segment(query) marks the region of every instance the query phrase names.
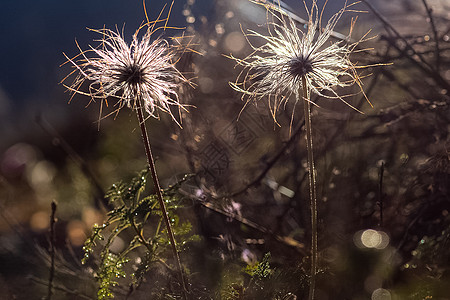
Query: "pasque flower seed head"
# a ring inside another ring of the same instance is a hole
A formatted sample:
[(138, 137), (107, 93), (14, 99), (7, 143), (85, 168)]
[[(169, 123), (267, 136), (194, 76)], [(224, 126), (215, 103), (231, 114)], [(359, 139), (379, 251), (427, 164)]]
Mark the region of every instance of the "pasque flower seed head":
[[(298, 94), (302, 88), (308, 89), (313, 93), (328, 98), (339, 99), (349, 105), (344, 99), (347, 96), (338, 94), (335, 90), (336, 87), (345, 87), (357, 84), (362, 92), (360, 77), (356, 70), (366, 66), (358, 66), (350, 61), (350, 55), (367, 34), (360, 41), (348, 43), (354, 23), (352, 22), (350, 32), (346, 40), (334, 41), (330, 39), (339, 20), (345, 11), (349, 11), (350, 5), (345, 4), (343, 8), (329, 19), (325, 27), (321, 28), (321, 19), (322, 15), (317, 6), (317, 2), (313, 0), (310, 10), (305, 3), (309, 18), (303, 29), (292, 17), (276, 5), (263, 4), (266, 8), (269, 16), (272, 20), (268, 22), (267, 27), (268, 34), (263, 34), (250, 29), (246, 35), (248, 40), (255, 38), (263, 42), (261, 46), (255, 46), (249, 42), (254, 51), (244, 59), (232, 58), (240, 65), (244, 67), (235, 82), (230, 84), (234, 89), (242, 93), (247, 102), (251, 100), (259, 100), (264, 97), (268, 97), (271, 111), (274, 118), (278, 108), (281, 104), (286, 103), (292, 94)], [(302, 87), (302, 77), (306, 78), (306, 86)]]
[[(186, 78), (175, 68), (174, 56), (177, 48), (161, 37), (153, 38), (153, 32), (166, 27), (155, 28), (155, 24), (162, 20), (157, 20), (140, 27), (132, 37), (131, 43), (127, 44), (121, 32), (107, 29), (91, 30), (102, 35), (99, 46), (85, 51), (80, 50), (80, 54), (73, 58), (65, 57), (76, 69), (70, 74), (77, 73), (76, 78), (70, 86), (65, 86), (72, 92), (89, 96), (93, 101), (97, 100), (106, 101), (111, 98), (116, 98), (117, 112), (125, 106), (136, 108), (140, 100), (144, 109), (150, 116), (158, 118), (158, 110), (168, 113), (176, 121), (170, 107), (184, 108), (178, 97), (178, 88), (181, 83), (187, 82)], [(89, 82), (88, 92), (82, 92), (81, 87), (85, 81)], [(146, 31), (140, 39), (140, 31), (146, 27)]]

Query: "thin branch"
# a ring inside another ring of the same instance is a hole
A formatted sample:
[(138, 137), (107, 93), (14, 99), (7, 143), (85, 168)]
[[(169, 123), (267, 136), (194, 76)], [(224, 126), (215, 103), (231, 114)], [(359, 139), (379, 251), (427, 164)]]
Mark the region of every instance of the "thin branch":
[(217, 213), (225, 216), (243, 224), (260, 232), (269, 235), (279, 242), (285, 245), (293, 248), (302, 254), (307, 255), (304, 249), (305, 245), (297, 241), (290, 237), (283, 236), (276, 234), (271, 230), (257, 223), (239, 215), (231, 212), (226, 211), (216, 205), (188, 192), (180, 189), (179, 192), (183, 195), (191, 199), (196, 201), (204, 207)]
[(410, 84), (405, 84), (399, 81), (397, 77), (394, 74), (394, 73), (389, 70), (385, 68), (381, 68), (381, 73), (385, 76), (392, 82), (393, 82), (399, 87), (406, 92), (415, 99), (420, 99), (421, 97), (412, 89), (412, 85)]
[(436, 71), (439, 72), (440, 64), (440, 58), (439, 39), (438, 33), (437, 31), (432, 13), (432, 9), (430, 8), (429, 7), (426, 1), (427, 0), (422, 0), (423, 3), (429, 18), (435, 41), (435, 45)]
[(393, 32), (398, 39), (402, 40), (405, 44), (407, 49), (412, 51), (420, 60), (421, 62), (425, 65), (431, 70), (433, 69), (431, 65), (418, 53), (416, 51), (406, 39), (398, 32), (376, 8), (371, 5), (369, 1), (366, 0), (362, 0), (371, 10), (378, 19), (382, 22), (384, 26)]
[[(304, 25), (308, 25), (308, 21), (302, 18), (295, 13), (294, 13), (292, 8), (282, 1), (278, 0), (254, 0), (255, 3), (259, 3), (264, 6), (266, 6), (275, 11), (292, 19), (300, 24)], [(332, 32), (331, 30), (330, 36), (340, 40), (347, 41), (349, 37), (345, 35), (333, 30)], [(321, 30), (321, 28), (317, 28), (317, 32)]]
[[(405, 50), (410, 50), (413, 55), (405, 55), (405, 57), (409, 59), (428, 75), (433, 78), (438, 85), (447, 90), (447, 94), (450, 93), (450, 85), (439, 73), (435, 71), (434, 67), (429, 64), (423, 57), (420, 53), (418, 53), (410, 43), (380, 14), (378, 10), (373, 7), (367, 0), (360, 0), (363, 2), (371, 9), (374, 14), (384, 25), (387, 29), (391, 30), (398, 39), (402, 40), (406, 44), (405, 49), (401, 49), (396, 43), (387, 38), (385, 39), (395, 48), (400, 52), (405, 52)], [(418, 57), (420, 61), (418, 61), (413, 57)]]
[(283, 155), (288, 148), (292, 145), (298, 135), (302, 130), (305, 123), (303, 122), (299, 124), (288, 141), (285, 144), (275, 155), (272, 159), (268, 161), (264, 170), (253, 180), (248, 184), (237, 191), (223, 197), (224, 198), (232, 198), (240, 195), (246, 192), (251, 187), (259, 185), (262, 179), (264, 179), (267, 174), (270, 170), (275, 164)]
[[(437, 72), (432, 69), (427, 68), (424, 64), (422, 64), (415, 59), (413, 55), (410, 55), (406, 53), (405, 49), (401, 49), (393, 40), (387, 37), (383, 38), (394, 48), (399, 52), (404, 54), (404, 57), (409, 60), (414, 64), (427, 75), (431, 77), (435, 82), (436, 84), (440, 86), (447, 91), (446, 94), (450, 94), (450, 84)], [(414, 51), (414, 53), (418, 53), (417, 52)], [(416, 55), (419, 56), (418, 54)]]

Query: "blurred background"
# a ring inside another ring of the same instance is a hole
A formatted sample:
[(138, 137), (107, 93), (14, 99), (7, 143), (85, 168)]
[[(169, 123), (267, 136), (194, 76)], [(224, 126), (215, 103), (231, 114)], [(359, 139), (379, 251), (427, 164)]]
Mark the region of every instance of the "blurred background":
[[(366, 114), (360, 114), (338, 101), (314, 99), (319, 106), (312, 111), (319, 192), (319, 241), (321, 272), (318, 283), (318, 299), (450, 299), (449, 247), (450, 229), (449, 165), (450, 5), (449, 0), (378, 0), (352, 6), (356, 12), (345, 13), (335, 30), (347, 36), (352, 17), (359, 16), (352, 37), (357, 40), (369, 30), (371, 39), (362, 45), (367, 51), (355, 54), (352, 60), (367, 65), (393, 63), (367, 69), (363, 80), (366, 93), (373, 104), (373, 108), (359, 95), (349, 100)], [(89, 279), (93, 272), (80, 265), (82, 247), (94, 224), (101, 224), (105, 219), (104, 193), (113, 183), (130, 178), (146, 166), (137, 120), (132, 112), (125, 110), (98, 123), (99, 105), (78, 94), (68, 103), (71, 96), (60, 83), (72, 70), (62, 52), (72, 57), (79, 53), (76, 42), (84, 49), (97, 45), (98, 36), (85, 28), (124, 28), (125, 37), (130, 37), (145, 18), (142, 2), (111, 0), (66, 2), (56, 1), (15, 1), (5, 0), (0, 11), (0, 34), (4, 38), (0, 50), (0, 280), (0, 299), (45, 298), (48, 269), (49, 228), (52, 200), (57, 202), (56, 244), (61, 262), (55, 299), (95, 299), (95, 287)], [(266, 10), (246, 0), (176, 0), (171, 13), (169, 24), (184, 28), (195, 44), (196, 52), (183, 56), (178, 66), (197, 87), (181, 91), (182, 102), (192, 105), (180, 128), (165, 116), (147, 123), (157, 162), (157, 169), (164, 188), (188, 174), (195, 177), (181, 188), (187, 204), (180, 215), (190, 219), (201, 241), (181, 256), (191, 262), (196, 284), (208, 291), (201, 295), (206, 299), (293, 299), (305, 296), (302, 285), (291, 283), (301, 277), (301, 266), (275, 286), (265, 285), (268, 295), (260, 296), (249, 284), (241, 269), (262, 259), (270, 251), (273, 266), (282, 271), (307, 259), (310, 239), (306, 152), (303, 136), (301, 106), (296, 107), (290, 102), (277, 119), (281, 127), (275, 124), (264, 101), (246, 106), (238, 94), (229, 86), (241, 69), (227, 55), (243, 58), (252, 52), (242, 32), (251, 29), (265, 32)], [(306, 14), (302, 0), (290, 0), (282, 6), (305, 19)], [(145, 2), (150, 20), (157, 18), (166, 1)], [(324, 12), (324, 21), (342, 8), (345, 0), (327, 2)], [(230, 284), (237, 284), (238, 297), (224, 291)], [(129, 298), (138, 299), (145, 296), (145, 288), (137, 291)], [(297, 110), (291, 130), (290, 121), (292, 109)], [(124, 299), (127, 292), (119, 289), (118, 299)], [(325, 1), (317, 1), (322, 8)]]

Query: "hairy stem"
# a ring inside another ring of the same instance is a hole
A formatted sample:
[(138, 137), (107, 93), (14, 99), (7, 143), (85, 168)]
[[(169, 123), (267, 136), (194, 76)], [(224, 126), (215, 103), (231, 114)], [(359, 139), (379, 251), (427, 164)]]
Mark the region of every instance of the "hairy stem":
[(312, 133), (311, 122), (311, 113), (309, 93), (305, 77), (303, 75), (302, 80), (302, 87), (304, 107), (304, 115), (306, 130), (306, 137), (308, 160), (309, 195), (310, 199), (311, 219), (311, 276), (309, 292), (309, 300), (314, 300), (316, 275), (317, 271), (317, 254), (318, 250), (317, 243), (318, 238), (317, 227), (317, 211), (316, 188), (315, 171), (313, 153)]
[(176, 244), (174, 236), (167, 211), (163, 198), (162, 194), (161, 189), (157, 175), (154, 161), (147, 132), (141, 104), (141, 100), (138, 95), (136, 103), (136, 109), (139, 123), (146, 153), (148, 164), (152, 177), (158, 200), (162, 214), (167, 230), (169, 240), (172, 247), (173, 254), (176, 262), (179, 273), (181, 283), (183, 288), (184, 298), (187, 299), (187, 291), (182, 268), (180, 258), (178, 252), (176, 248)]

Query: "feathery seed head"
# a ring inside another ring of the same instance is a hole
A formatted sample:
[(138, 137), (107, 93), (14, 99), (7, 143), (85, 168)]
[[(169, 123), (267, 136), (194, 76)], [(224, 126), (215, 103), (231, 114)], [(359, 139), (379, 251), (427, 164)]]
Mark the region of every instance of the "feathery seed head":
[[(125, 106), (133, 109), (142, 104), (144, 110), (151, 116), (157, 118), (159, 117), (158, 110), (169, 114), (178, 123), (171, 111), (171, 106), (186, 109), (179, 101), (177, 92), (180, 85), (189, 81), (176, 69), (174, 59), (177, 47), (172, 45), (166, 40), (160, 37), (153, 39), (152, 35), (159, 29), (166, 29), (167, 19), (159, 19), (147, 23), (135, 32), (129, 45), (125, 41), (121, 33), (107, 29), (91, 30), (102, 35), (99, 47), (92, 47), (84, 52), (78, 47), (81, 53), (73, 58), (66, 57), (68, 62), (72, 64), (75, 68), (63, 81), (73, 74), (77, 74), (73, 83), (69, 86), (65, 85), (71, 92), (90, 96), (92, 101), (98, 100), (107, 102), (108, 99), (113, 98), (117, 100), (115, 113)], [(80, 89), (85, 81), (89, 82), (88, 92), (84, 92)], [(146, 26), (146, 32), (139, 38), (140, 30)], [(164, 26), (156, 27), (157, 22), (165, 22)]]
[[(243, 98), (248, 102), (252, 100), (259, 100), (264, 97), (268, 97), (271, 113), (274, 118), (280, 105), (287, 102), (292, 93), (298, 94), (303, 87), (314, 93), (327, 98), (338, 99), (355, 109), (356, 109), (344, 100), (345, 95), (339, 95), (334, 89), (338, 87), (347, 87), (356, 83), (360, 88), (360, 92), (364, 93), (361, 87), (360, 77), (356, 70), (367, 66), (358, 66), (350, 61), (349, 57), (358, 44), (362, 42), (368, 33), (357, 42), (349, 43), (354, 22), (352, 21), (349, 35), (343, 40), (333, 42), (330, 38), (334, 33), (334, 28), (341, 17), (353, 4), (345, 4), (343, 8), (329, 19), (325, 27), (321, 27), (322, 12), (318, 9), (316, 1), (312, 0), (312, 5), (309, 10), (304, 0), (305, 7), (308, 13), (308, 20), (303, 28), (298, 26), (292, 15), (278, 6), (269, 4), (265, 1), (255, 0), (254, 2), (264, 6), (272, 20), (267, 23), (268, 34), (264, 34), (251, 30), (246, 34), (247, 38), (257, 38), (263, 41), (262, 46), (255, 46), (249, 41), (254, 52), (242, 60), (231, 56), (238, 64), (244, 67), (234, 83), (229, 83), (237, 91), (243, 93)], [(306, 87), (302, 86), (302, 77), (306, 79)]]

